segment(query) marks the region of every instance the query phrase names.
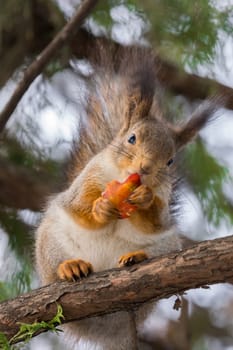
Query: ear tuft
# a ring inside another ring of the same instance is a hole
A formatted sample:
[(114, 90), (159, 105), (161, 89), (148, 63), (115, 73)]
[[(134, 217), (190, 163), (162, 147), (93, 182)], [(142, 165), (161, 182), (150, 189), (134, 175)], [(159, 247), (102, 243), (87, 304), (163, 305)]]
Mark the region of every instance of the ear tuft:
[(127, 112), (130, 119), (134, 122), (137, 120), (141, 120), (149, 114), (153, 102), (156, 85), (156, 56), (147, 48), (145, 49), (135, 50), (129, 51), (124, 61), (124, 68), (123, 73), (127, 72), (126, 81), (126, 93), (128, 101), (127, 105), (129, 110)]
[(197, 135), (199, 131), (215, 118), (216, 118), (216, 114), (217, 110), (223, 106), (224, 102), (222, 98), (218, 96), (219, 97), (214, 97), (202, 103), (194, 112), (188, 122), (179, 128), (175, 130), (175, 135), (176, 145), (178, 150), (183, 147), (188, 143), (192, 141)]

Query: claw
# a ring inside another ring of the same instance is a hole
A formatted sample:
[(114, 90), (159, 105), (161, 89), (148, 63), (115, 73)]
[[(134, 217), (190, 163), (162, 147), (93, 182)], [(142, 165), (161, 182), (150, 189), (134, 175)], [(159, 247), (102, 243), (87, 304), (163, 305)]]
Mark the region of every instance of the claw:
[(148, 257), (147, 254), (143, 251), (134, 251), (136, 252), (131, 252), (127, 254), (123, 255), (119, 258), (118, 265), (119, 266), (121, 267), (126, 266), (130, 266), (145, 260), (149, 258)]
[(57, 273), (59, 278), (63, 280), (74, 281), (75, 281), (83, 277), (87, 277), (93, 270), (93, 268), (91, 264), (80, 259), (74, 259), (72, 260), (66, 260), (59, 265), (58, 268)]

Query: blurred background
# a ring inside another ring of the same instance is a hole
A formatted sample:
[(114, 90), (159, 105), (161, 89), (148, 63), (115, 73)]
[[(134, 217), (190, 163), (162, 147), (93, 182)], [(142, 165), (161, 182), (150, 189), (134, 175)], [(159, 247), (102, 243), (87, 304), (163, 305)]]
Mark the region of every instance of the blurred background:
[[(69, 45), (63, 48), (47, 66), (43, 73), (35, 80), (17, 107), (0, 138), (0, 301), (5, 300), (35, 288), (39, 285), (33, 266), (34, 233), (48, 196), (64, 188), (66, 176), (66, 165), (73, 139), (78, 137), (78, 120), (85, 112), (85, 99), (91, 67), (88, 60), (94, 49), (97, 38), (106, 46), (115, 46), (135, 45), (152, 47), (160, 61), (158, 76), (164, 114), (170, 120), (177, 122), (189, 117), (193, 109), (212, 92), (224, 89), (225, 93), (233, 94), (233, 0), (199, 0), (195, 1), (181, 0), (128, 0), (102, 0)], [(229, 103), (229, 109), (222, 109), (211, 124), (202, 131), (196, 142), (188, 147), (179, 160), (179, 174), (181, 178), (179, 224), (187, 236), (195, 240), (211, 239), (233, 234), (233, 189), (232, 185), (233, 165), (233, 103)], [(181, 350), (233, 349), (233, 287), (227, 284), (218, 284), (205, 289), (191, 290), (184, 295), (182, 312), (173, 309), (176, 296), (159, 302), (141, 332), (144, 341), (154, 349)], [(79, 4), (79, 0), (1, 0), (0, 25), (0, 112), (19, 82), (25, 69), (50, 41), (72, 15)], [(21, 348), (37, 350), (67, 349), (57, 335), (45, 334), (35, 338)]]

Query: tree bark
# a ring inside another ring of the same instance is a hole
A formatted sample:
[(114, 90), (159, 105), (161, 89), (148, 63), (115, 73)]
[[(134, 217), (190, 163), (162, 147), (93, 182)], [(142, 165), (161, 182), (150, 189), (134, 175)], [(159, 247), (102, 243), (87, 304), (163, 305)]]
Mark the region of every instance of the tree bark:
[(57, 303), (62, 306), (66, 322), (111, 313), (116, 311), (134, 308), (145, 302), (159, 299), (182, 293), (186, 290), (221, 282), (233, 282), (233, 270), (231, 266), (233, 255), (233, 236), (202, 242), (180, 252), (171, 253), (124, 269), (115, 269), (96, 273), (75, 283), (57, 282), (0, 304), (0, 330), (10, 339), (18, 330), (18, 322), (31, 323), (42, 320), (46, 321), (51, 320), (56, 313)]

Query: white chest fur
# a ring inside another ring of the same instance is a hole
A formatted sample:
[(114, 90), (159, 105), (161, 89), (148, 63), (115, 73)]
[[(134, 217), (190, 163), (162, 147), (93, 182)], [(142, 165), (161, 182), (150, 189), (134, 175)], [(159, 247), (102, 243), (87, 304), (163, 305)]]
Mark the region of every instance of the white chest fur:
[(166, 237), (171, 236), (172, 232), (171, 231), (160, 234), (144, 234), (136, 230), (136, 228), (126, 219), (114, 222), (101, 229), (91, 231), (77, 224), (67, 212), (60, 206), (52, 207), (54, 218), (54, 210), (56, 213), (56, 222), (54, 222), (54, 229), (49, 231), (56, 236), (54, 238), (58, 246), (61, 246), (66, 259), (72, 259), (79, 258), (91, 262), (95, 271), (98, 271), (115, 267), (117, 266), (119, 257), (126, 253), (142, 249), (150, 256), (154, 256), (162, 253), (167, 250), (166, 247)]

